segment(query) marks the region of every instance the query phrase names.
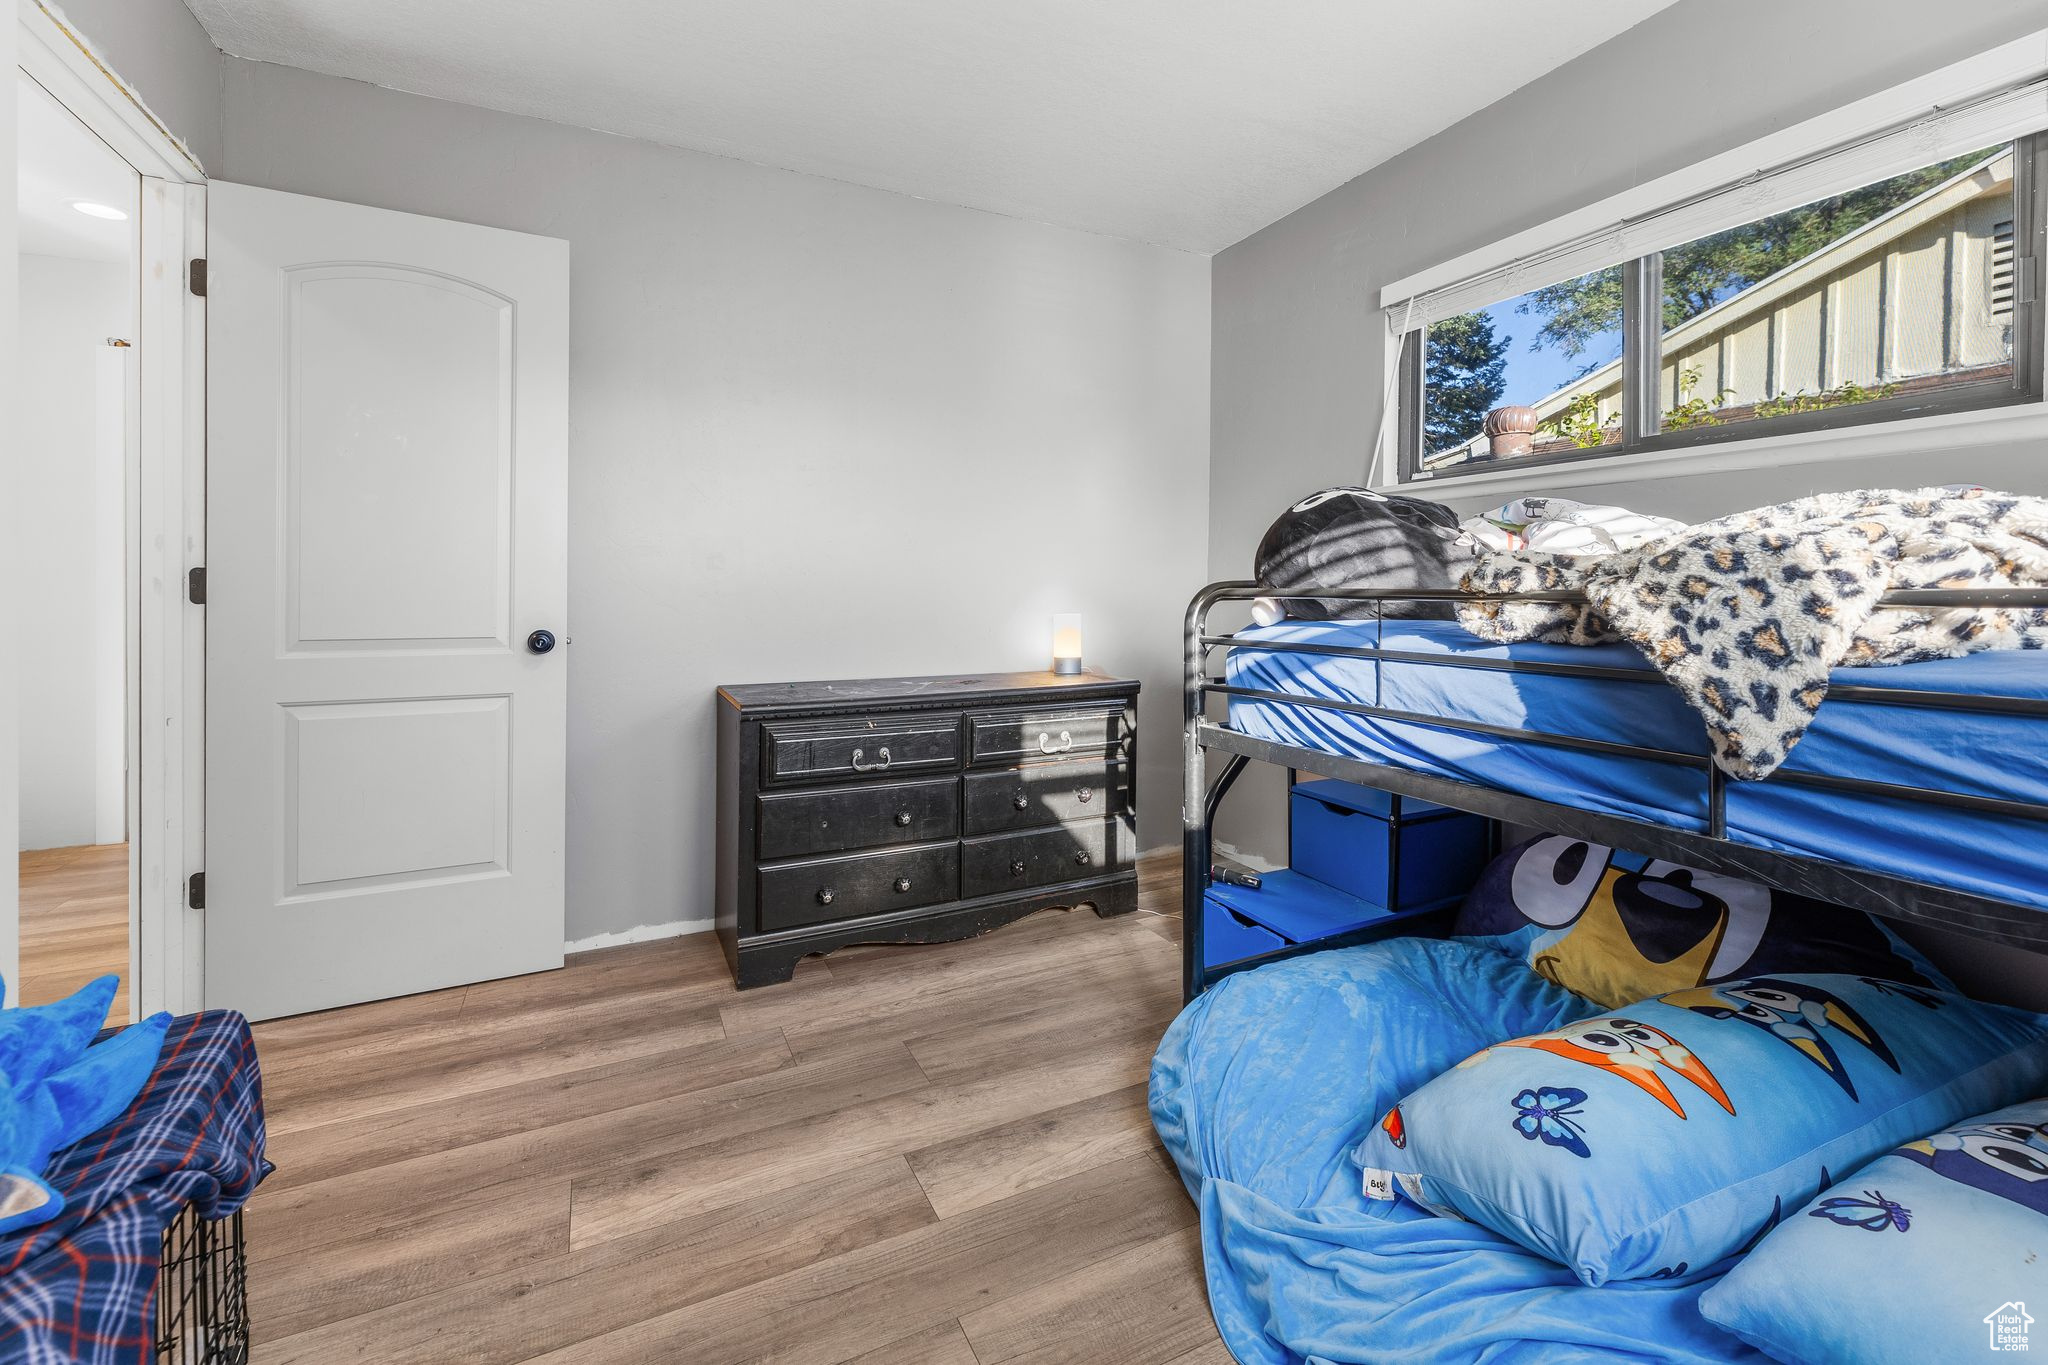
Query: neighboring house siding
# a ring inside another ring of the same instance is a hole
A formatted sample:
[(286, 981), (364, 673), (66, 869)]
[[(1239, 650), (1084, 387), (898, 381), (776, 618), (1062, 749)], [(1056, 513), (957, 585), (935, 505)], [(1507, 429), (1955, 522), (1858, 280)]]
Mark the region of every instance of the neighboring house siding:
[[(1665, 335), (1659, 399), (1666, 413), (1695, 398), (1715, 408), (1746, 409), (1764, 400), (1836, 390), (1853, 383), (1867, 388), (2003, 366), (2010, 359), (2013, 156), (2007, 150), (1673, 329)], [(1622, 368), (1616, 361), (1533, 403), (1541, 421), (1553, 419), (1584, 393), (1596, 394), (1600, 423), (1618, 422)], [(1434, 469), (1486, 455), (1484, 436), (1426, 461)], [(1539, 450), (1558, 448), (1539, 437)]]

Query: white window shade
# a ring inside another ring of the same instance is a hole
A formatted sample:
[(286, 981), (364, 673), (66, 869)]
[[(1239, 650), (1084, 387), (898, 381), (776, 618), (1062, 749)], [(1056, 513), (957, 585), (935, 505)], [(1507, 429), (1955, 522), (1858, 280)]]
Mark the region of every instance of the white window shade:
[(2048, 129), (2048, 78), (1929, 113), (1900, 126), (1786, 164), (1762, 169), (1721, 187), (1517, 257), (1451, 284), (1419, 293), (1392, 285), (1380, 298), (1392, 326), (1404, 331), (1463, 313), (1473, 312), (1538, 288), (1568, 280), (1979, 149)]

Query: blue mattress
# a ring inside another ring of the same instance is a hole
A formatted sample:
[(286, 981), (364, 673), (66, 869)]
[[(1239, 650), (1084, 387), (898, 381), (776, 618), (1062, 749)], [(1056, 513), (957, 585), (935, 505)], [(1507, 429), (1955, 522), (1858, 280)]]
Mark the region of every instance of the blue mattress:
[[(1226, 678), (1234, 686), (1302, 696), (1356, 701), (1408, 712), (1705, 755), (1708, 743), (1699, 718), (1632, 647), (1488, 643), (1447, 622), (1289, 622), (1240, 632), (1226, 659)], [(1689, 830), (1707, 827), (1706, 784), (1702, 769), (1265, 700), (1232, 697), (1230, 727), (1251, 736), (1499, 788), (1554, 802)], [(1736, 842), (1833, 861), (2048, 909), (2048, 826), (2027, 819), (1956, 810), (1916, 801), (1821, 791), (1768, 780), (1729, 784), (1728, 835)], [(2039, 719), (1829, 699), (1785, 768), (1967, 794), (2048, 803), (2048, 748)], [(2048, 652), (1990, 651), (1955, 659), (1892, 667), (1837, 670), (1835, 684), (1971, 695), (2048, 697)], [(1649, 681), (1549, 676), (1437, 664), (1283, 653), (1267, 646), (1285, 641), (1372, 647), (1431, 655), (1571, 663), (1625, 669)]]

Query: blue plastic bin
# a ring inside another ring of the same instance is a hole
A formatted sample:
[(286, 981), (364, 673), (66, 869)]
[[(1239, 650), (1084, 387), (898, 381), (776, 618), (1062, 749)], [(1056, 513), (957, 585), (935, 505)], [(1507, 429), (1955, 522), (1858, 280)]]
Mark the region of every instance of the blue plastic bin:
[(1440, 906), (1397, 911), (1375, 905), (1290, 869), (1262, 874), (1262, 885), (1255, 889), (1223, 883), (1212, 883), (1204, 900), (1203, 961), (1211, 968), (1285, 947), (1367, 930), (1383, 930), (1390, 933), (1414, 932), (1414, 922)]
[(1291, 794), (1290, 864), (1297, 872), (1389, 910), (1421, 909), (1458, 901), (1468, 891), (1487, 862), (1488, 824), (1483, 817), (1345, 782), (1320, 780), (1294, 785)]

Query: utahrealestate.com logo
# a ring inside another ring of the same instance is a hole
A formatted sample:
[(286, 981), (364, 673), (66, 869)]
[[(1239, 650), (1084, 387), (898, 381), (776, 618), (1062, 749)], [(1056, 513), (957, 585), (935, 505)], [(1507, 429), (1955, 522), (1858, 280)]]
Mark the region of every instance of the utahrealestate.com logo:
[(1983, 1318), (1988, 1329), (1990, 1350), (2005, 1352), (2024, 1352), (2029, 1350), (2028, 1331), (2034, 1320), (2027, 1312), (2024, 1303), (2010, 1300)]

